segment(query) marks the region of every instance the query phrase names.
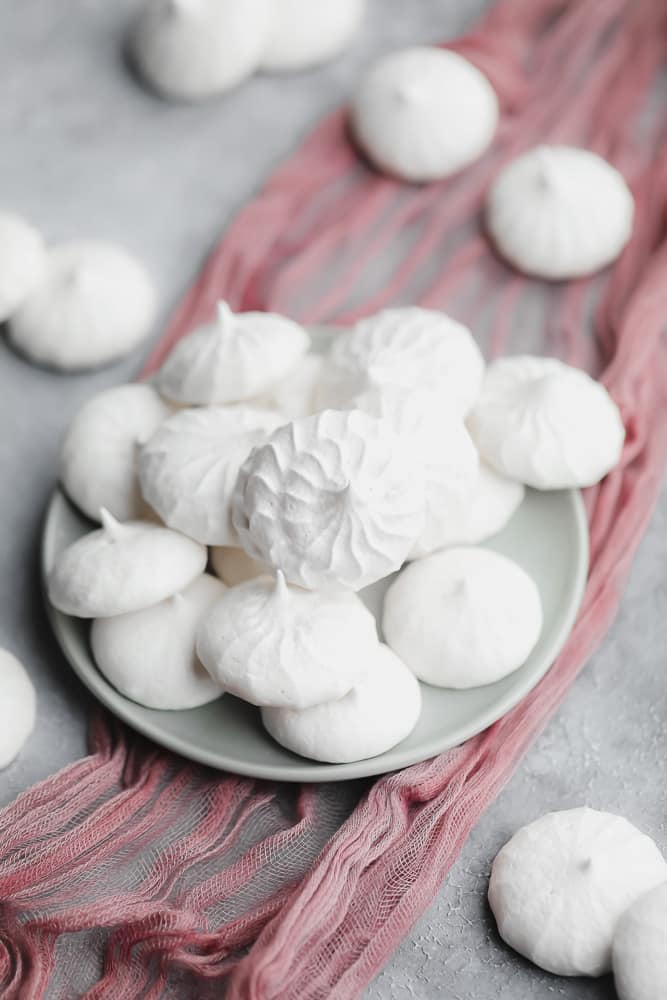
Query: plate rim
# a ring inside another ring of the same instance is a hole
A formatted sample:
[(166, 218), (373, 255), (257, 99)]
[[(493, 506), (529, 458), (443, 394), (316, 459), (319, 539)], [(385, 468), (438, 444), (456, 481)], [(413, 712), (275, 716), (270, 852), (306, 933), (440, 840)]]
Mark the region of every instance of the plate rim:
[[(65, 503), (81, 514), (58, 484), (50, 497), (44, 515), (40, 547), (40, 571), (43, 597), (48, 619), (64, 658), (82, 683), (103, 706), (130, 727), (165, 748), (185, 758), (221, 771), (261, 780), (315, 783), (365, 778), (393, 772), (434, 757), (484, 731), (510, 711), (538, 685), (551, 668), (567, 641), (577, 617), (585, 591), (589, 565), (589, 547), (588, 524), (582, 495), (578, 489), (560, 491), (566, 496), (572, 511), (577, 543), (577, 563), (560, 625), (544, 652), (544, 670), (513, 687), (486, 711), (480, 712), (475, 721), (460, 725), (444, 740), (433, 737), (416, 747), (401, 749), (401, 745), (375, 757), (353, 762), (336, 764), (311, 761), (300, 763), (300, 758), (294, 754), (294, 764), (274, 764), (254, 765), (220, 751), (214, 752), (197, 746), (179, 736), (166, 732), (152, 720), (131, 718), (131, 709), (138, 706), (114, 689), (98, 670), (80, 666), (77, 654), (72, 652), (64, 624), (70, 617), (57, 610), (49, 601), (47, 588), (49, 557), (55, 546), (58, 506)], [(391, 754), (391, 762), (385, 760)]]

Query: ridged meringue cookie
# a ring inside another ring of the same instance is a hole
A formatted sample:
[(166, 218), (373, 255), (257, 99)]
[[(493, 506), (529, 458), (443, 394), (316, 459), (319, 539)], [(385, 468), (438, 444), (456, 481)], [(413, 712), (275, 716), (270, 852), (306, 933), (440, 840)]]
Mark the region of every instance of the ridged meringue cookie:
[(482, 457), (501, 474), (542, 490), (584, 487), (597, 483), (619, 462), (626, 433), (618, 408), (604, 387), (585, 372), (552, 358), (516, 356), (499, 359), (488, 367), (480, 397), (468, 420), (469, 429)]
[(334, 339), (318, 392), (318, 402), (321, 407), (329, 406), (333, 408), (349, 405), (354, 397), (370, 388), (392, 385), (412, 390), (429, 390), (437, 393), (450, 410), (465, 415), (476, 401), (481, 387), (485, 362), (468, 328), (443, 313), (417, 307), (406, 307), (385, 310), (357, 323), (351, 331), (339, 335)]
[(0, 649), (0, 769), (7, 767), (17, 756), (34, 728), (36, 709), (36, 696), (34, 686), (24, 667), (16, 657), (5, 649)]
[(365, 0), (338, 0), (334, 3), (314, 3), (310, 0), (272, 0), (273, 12), (272, 23), (262, 57), (261, 68), (269, 71), (280, 72), (299, 70), (320, 64), (334, 57), (348, 45), (361, 24), (365, 9)]
[(410, 390), (394, 386), (384, 386), (355, 396), (354, 404), (357, 408), (387, 421), (395, 432), (407, 442), (422, 465), (425, 477), (426, 515), (424, 528), (411, 553), (412, 558), (423, 557), (444, 546), (451, 535), (451, 523), (460, 523), (469, 507), (479, 476), (479, 456), (460, 416), (450, 413), (440, 396), (431, 391)]
[(196, 633), (201, 620), (226, 591), (225, 585), (213, 576), (205, 574), (197, 577), (182, 591), (142, 610), (94, 620), (91, 630), (91, 645), (95, 661), (100, 671), (121, 694), (146, 707), (162, 710), (186, 710), (200, 706), (220, 697), (224, 692), (202, 665), (196, 654)]
[(362, 149), (378, 168), (406, 180), (419, 182), (433, 180), (451, 175), (478, 158), (492, 142), (499, 118), (498, 101), (494, 90), (486, 77), (468, 60), (454, 52), (434, 47), (420, 46), (403, 49), (385, 56), (373, 65), (360, 84), (351, 106), (352, 129)]
[(48, 596), (51, 603), (63, 613), (83, 618), (101, 618), (141, 610), (179, 592), (204, 571), (207, 560), (207, 548), (175, 531), (146, 521), (118, 522), (104, 509), (101, 513), (102, 528), (86, 534), (61, 552), (55, 562), (48, 581)]
[(19, 351), (32, 360), (57, 369), (75, 371), (107, 364), (132, 351), (149, 332), (155, 316), (156, 298), (151, 280), (142, 265), (122, 248), (102, 242), (78, 241), (60, 245), (49, 251), (41, 278), (27, 299), (9, 321), (9, 338)]
[(272, 19), (271, 0), (175, 0), (147, 0), (130, 36), (130, 50), (135, 64), (140, 74), (156, 92), (167, 98), (187, 100), (202, 99), (229, 90), (251, 75), (258, 67), (267, 42)]
[(383, 633), (388, 644), (420, 679), (435, 686), (464, 689), (493, 683), (521, 666), (535, 646), (542, 628), (542, 608), (538, 590), (533, 580), (522, 568), (506, 557), (482, 548), (460, 547), (446, 550), (413, 563), (403, 570), (387, 591), (383, 612)]
[(250, 557), (242, 548), (227, 546), (211, 546), (209, 554), (211, 566), (216, 575), (229, 587), (233, 587), (269, 573), (268, 566)]
[(639, 898), (620, 918), (615, 930), (612, 948), (612, 964), (616, 991), (620, 1000), (663, 1000), (667, 993), (667, 880)]
[(303, 356), (289, 373), (271, 388), (269, 395), (269, 401), (289, 420), (310, 415), (317, 412), (316, 392), (326, 360), (320, 355), (309, 353)]
[(297, 323), (276, 314), (255, 312), (234, 314), (222, 301), (217, 308), (217, 320), (212, 324), (198, 328), (177, 343), (156, 376), (157, 387), (165, 397), (177, 403), (194, 405), (223, 404), (249, 400), (267, 391), (291, 371), (307, 351), (310, 343), (307, 333)]
[(288, 586), (280, 571), (275, 579), (265, 576), (247, 582), (227, 591), (203, 620), (198, 632), (197, 651), (201, 661), (223, 689), (257, 706), (277, 706), (301, 709), (344, 696), (362, 676), (378, 645), (375, 619), (356, 595), (348, 591), (329, 595)]
[(39, 232), (23, 219), (12, 214), (1, 212), (0, 217), (0, 322), (4, 322), (26, 299), (40, 280), (46, 257), (43, 238)]
[(631, 236), (635, 201), (622, 175), (605, 160), (588, 150), (564, 146), (540, 146), (530, 150), (508, 164), (497, 177), (487, 196), (486, 215), (487, 229), (500, 255), (524, 273), (552, 280), (564, 280), (591, 274), (605, 267), (618, 257)]
[(116, 518), (123, 521), (139, 518), (144, 509), (137, 476), (137, 456), (140, 443), (149, 438), (172, 411), (151, 386), (144, 384), (127, 384), (105, 390), (87, 401), (75, 415), (65, 435), (60, 456), (60, 480), (69, 498), (92, 520), (99, 520), (99, 509), (104, 507)]
[(232, 520), (242, 545), (250, 555), (283, 572), (289, 582), (311, 589), (363, 588), (396, 570), (405, 559), (424, 526), (425, 497), (422, 471), (405, 443), (393, 433), (386, 423), (359, 411), (325, 411), (278, 428), (265, 444), (255, 449), (240, 470), (232, 507)]
[(231, 524), (230, 504), (239, 469), (253, 447), (266, 439), (267, 435), (284, 421), (280, 415), (271, 411), (242, 406), (238, 407), (208, 407), (181, 410), (160, 425), (155, 433), (144, 445), (139, 454), (139, 476), (143, 497), (167, 525), (206, 545), (233, 545), (239, 542)]
[(304, 757), (322, 762), (345, 763), (374, 757), (389, 750), (406, 738), (415, 727), (421, 711), (421, 692), (418, 682), (396, 655), (385, 644), (378, 644), (375, 652), (369, 659), (366, 673), (349, 692), (341, 698), (301, 710), (271, 707), (262, 709), (262, 722), (269, 733), (280, 745)]
[(519, 830), (500, 851), (493, 862), (488, 897), (501, 936), (511, 947), (543, 969), (564, 976), (600, 976), (611, 969), (612, 940), (619, 918), (644, 893), (664, 881), (667, 876), (667, 865), (654, 842), (622, 817), (588, 808), (578, 808), (547, 814)]

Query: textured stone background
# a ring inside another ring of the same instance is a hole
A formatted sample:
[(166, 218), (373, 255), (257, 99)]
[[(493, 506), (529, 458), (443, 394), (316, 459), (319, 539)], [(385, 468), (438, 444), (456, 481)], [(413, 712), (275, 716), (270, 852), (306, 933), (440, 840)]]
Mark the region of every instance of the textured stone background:
[[(121, 39), (136, 0), (3, 0), (0, 11), (0, 206), (25, 214), (43, 229), (50, 240), (90, 236), (120, 240), (146, 260), (160, 289), (163, 321), (233, 212), (324, 111), (348, 95), (360, 70), (375, 54), (408, 42), (438, 40), (459, 33), (484, 5), (480, 0), (370, 0), (371, 13), (362, 37), (352, 53), (327, 67), (301, 76), (254, 79), (225, 100), (197, 107), (170, 106), (151, 97), (135, 84), (122, 62)], [(486, 907), (485, 892), (490, 861), (503, 842), (519, 826), (545, 811), (585, 804), (626, 814), (667, 848), (665, 730), (667, 691), (664, 678), (667, 641), (667, 499), (664, 495), (639, 553), (619, 617), (604, 645), (574, 687), (563, 708), (473, 834), (438, 898), (367, 993), (368, 999), (516, 1000), (552, 997), (600, 1000), (614, 997), (612, 982), (556, 979), (531, 967), (499, 943)], [(81, 401), (105, 386), (129, 379), (139, 368), (145, 351), (99, 374), (71, 377), (57, 376), (28, 366), (0, 340), (0, 644), (17, 652), (36, 682), (39, 696), (38, 729), (19, 760), (0, 775), (0, 803), (84, 753), (89, 697), (67, 668), (50, 633), (42, 609), (37, 567), (40, 522), (55, 476), (57, 447), (64, 426)]]

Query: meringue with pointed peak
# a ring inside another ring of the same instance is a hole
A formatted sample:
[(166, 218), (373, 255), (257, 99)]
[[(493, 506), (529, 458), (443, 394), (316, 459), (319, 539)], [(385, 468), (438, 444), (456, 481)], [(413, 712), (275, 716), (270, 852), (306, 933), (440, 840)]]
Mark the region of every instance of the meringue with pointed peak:
[(297, 323), (276, 314), (256, 312), (234, 314), (225, 302), (219, 302), (217, 309), (217, 319), (213, 324), (200, 327), (177, 343), (156, 376), (157, 389), (172, 402), (192, 405), (225, 404), (248, 400), (265, 393), (289, 373), (306, 353), (310, 343), (307, 333)]
[(183, 590), (147, 608), (94, 621), (91, 630), (91, 645), (95, 661), (102, 674), (124, 696), (146, 707), (162, 710), (186, 710), (200, 706), (220, 697), (224, 692), (202, 665), (196, 654), (196, 632), (201, 621), (226, 590), (224, 584), (213, 576), (205, 574), (197, 577)]
[(273, 386), (269, 393), (271, 403), (289, 420), (311, 415), (317, 411), (316, 392), (325, 364), (325, 359), (320, 355), (308, 353), (301, 358), (286, 376)]
[(451, 411), (465, 416), (476, 400), (482, 384), (484, 363), (481, 353), (468, 329), (442, 312), (415, 307), (406, 307), (384, 310), (357, 323), (351, 331), (339, 335), (334, 339), (318, 392), (318, 402), (321, 407), (339, 407), (349, 405), (356, 395), (374, 387), (395, 386), (410, 390), (429, 390), (438, 394)]
[[(457, 506), (451, 505), (438, 516), (438, 508), (432, 507), (432, 517), (437, 518), (439, 548), (465, 545), (476, 545), (499, 533), (508, 523), (522, 502), (525, 494), (523, 485), (498, 474), (484, 462), (480, 462), (478, 476), (466, 502)], [(418, 558), (425, 553), (418, 544), (413, 551), (412, 558)]]
[(21, 306), (39, 282), (45, 263), (46, 255), (43, 238), (37, 230), (23, 219), (12, 214), (1, 212), (0, 217), (0, 322), (7, 320), (15, 310)]
[(60, 456), (60, 480), (69, 498), (92, 520), (98, 520), (100, 508), (104, 507), (116, 518), (122, 521), (137, 519), (145, 511), (137, 476), (137, 455), (140, 444), (150, 436), (172, 411), (153, 388), (146, 384), (128, 384), (105, 390), (87, 401), (75, 415), (65, 435)]
[(369, 657), (366, 672), (348, 693), (341, 698), (303, 709), (269, 707), (262, 709), (262, 721), (269, 734), (283, 747), (306, 758), (329, 763), (346, 763), (374, 757), (394, 747), (410, 734), (418, 721), (421, 709), (421, 692), (418, 682), (396, 655), (385, 644), (378, 644), (373, 654)]
[(273, 14), (271, 27), (262, 57), (261, 68), (269, 71), (280, 72), (301, 70), (326, 62), (340, 53), (350, 42), (360, 27), (365, 10), (365, 0), (338, 0), (334, 3), (320, 4), (307, 0), (272, 0)]
[(5, 649), (0, 649), (0, 769), (7, 767), (17, 756), (34, 728), (36, 711), (36, 696), (33, 684), (24, 667), (16, 657)]
[(557, 975), (600, 977), (610, 970), (614, 932), (622, 914), (642, 896), (667, 878), (667, 865), (655, 843), (622, 817), (584, 807), (548, 814), (520, 829), (500, 851), (493, 862), (488, 897), (501, 936), (511, 947), (538, 966)]
[(625, 431), (619, 410), (605, 388), (582, 370), (567, 365), (554, 358), (515, 356), (500, 359), (489, 366), (480, 397), (468, 420), (472, 436), (483, 458), (500, 474), (542, 490), (586, 487), (599, 482), (619, 461), (624, 443)]
[(248, 77), (258, 68), (268, 40), (272, 19), (272, 0), (183, 0), (146, 0), (130, 36), (130, 49), (134, 63), (143, 79), (159, 94), (167, 98), (185, 100), (199, 100), (228, 91)]
[(642, 896), (625, 911), (615, 929), (612, 948), (612, 963), (614, 975), (614, 983), (619, 1000), (663, 1000), (667, 989), (667, 882), (665, 881)]
[(233, 523), (243, 548), (252, 556), (283, 572), (289, 582), (311, 589), (362, 589), (400, 567), (423, 529), (425, 514), (424, 482), (420, 466), (406, 445), (385, 422), (357, 411), (328, 411), (295, 421), (277, 430), (264, 445), (255, 448), (240, 470), (232, 506)]
[(122, 248), (102, 242), (80, 241), (59, 245), (48, 252), (41, 278), (26, 300), (10, 319), (9, 336), (16, 349), (35, 362), (60, 370), (75, 371), (107, 364), (126, 354), (139, 344), (149, 332), (155, 316), (156, 299), (153, 285), (143, 266)]
[(566, 280), (591, 274), (607, 266), (619, 256), (631, 236), (634, 211), (633, 197), (622, 175), (605, 160), (588, 150), (564, 146), (539, 146), (511, 161), (498, 175), (487, 196), (486, 217), (487, 229), (500, 255), (524, 273), (551, 280)]
[(181, 410), (160, 425), (155, 433), (144, 445), (139, 454), (139, 476), (143, 497), (167, 525), (206, 545), (236, 545), (238, 540), (231, 523), (230, 504), (239, 469), (253, 447), (266, 439), (267, 435), (284, 421), (280, 415), (271, 411), (241, 406), (237, 407), (207, 407)]
[(202, 621), (197, 638), (197, 653), (208, 671), (225, 690), (257, 706), (277, 706), (301, 709), (344, 696), (363, 674), (378, 644), (375, 620), (356, 595), (348, 591), (330, 595), (288, 586), (282, 573), (275, 578), (264, 576), (228, 590)]
[(497, 95), (488, 80), (471, 62), (454, 52), (434, 47), (420, 46), (403, 49), (385, 56), (375, 63), (362, 81), (352, 102), (351, 113), (352, 128), (359, 144), (369, 158), (379, 169), (409, 181), (424, 182), (450, 176), (475, 160), (491, 145), (497, 126), (499, 114)]
[(51, 604), (64, 613), (83, 618), (103, 618), (143, 609), (179, 592), (204, 571), (207, 560), (207, 548), (175, 531), (146, 521), (117, 522), (107, 511), (101, 510), (100, 517), (103, 527), (81, 537), (57, 556), (48, 581), (48, 596)]
[(465, 689), (493, 683), (520, 667), (525, 661), (538, 641), (542, 626), (542, 610), (539, 592), (532, 578), (519, 566), (507, 557), (483, 548), (461, 547), (446, 550), (408, 565), (388, 589), (383, 610), (383, 632), (387, 642), (419, 679), (435, 686)]
[(469, 507), (479, 476), (479, 459), (477, 451), (460, 416), (451, 413), (441, 397), (431, 390), (410, 390), (395, 386), (383, 386), (355, 396), (354, 404), (357, 408), (389, 422), (393, 430), (406, 441), (419, 459), (424, 470), (425, 480), (426, 511), (425, 526), (411, 553), (412, 559), (427, 555), (447, 544), (451, 523), (460, 523)]
[(229, 587), (233, 587), (269, 573), (268, 566), (250, 557), (242, 548), (227, 546), (212, 546), (209, 555), (212, 568), (216, 575)]

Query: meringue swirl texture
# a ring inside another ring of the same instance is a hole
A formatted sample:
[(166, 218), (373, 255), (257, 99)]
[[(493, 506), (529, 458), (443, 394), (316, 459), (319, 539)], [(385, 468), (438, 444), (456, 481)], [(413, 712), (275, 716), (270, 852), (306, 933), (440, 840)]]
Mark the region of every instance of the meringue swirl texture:
[(251, 556), (283, 571), (288, 581), (309, 589), (364, 588), (400, 567), (424, 527), (425, 499), (423, 473), (404, 442), (382, 421), (356, 410), (352, 411), (328, 411), (292, 422), (276, 431), (265, 444), (256, 448), (241, 469), (232, 503), (232, 520), (242, 545)]

